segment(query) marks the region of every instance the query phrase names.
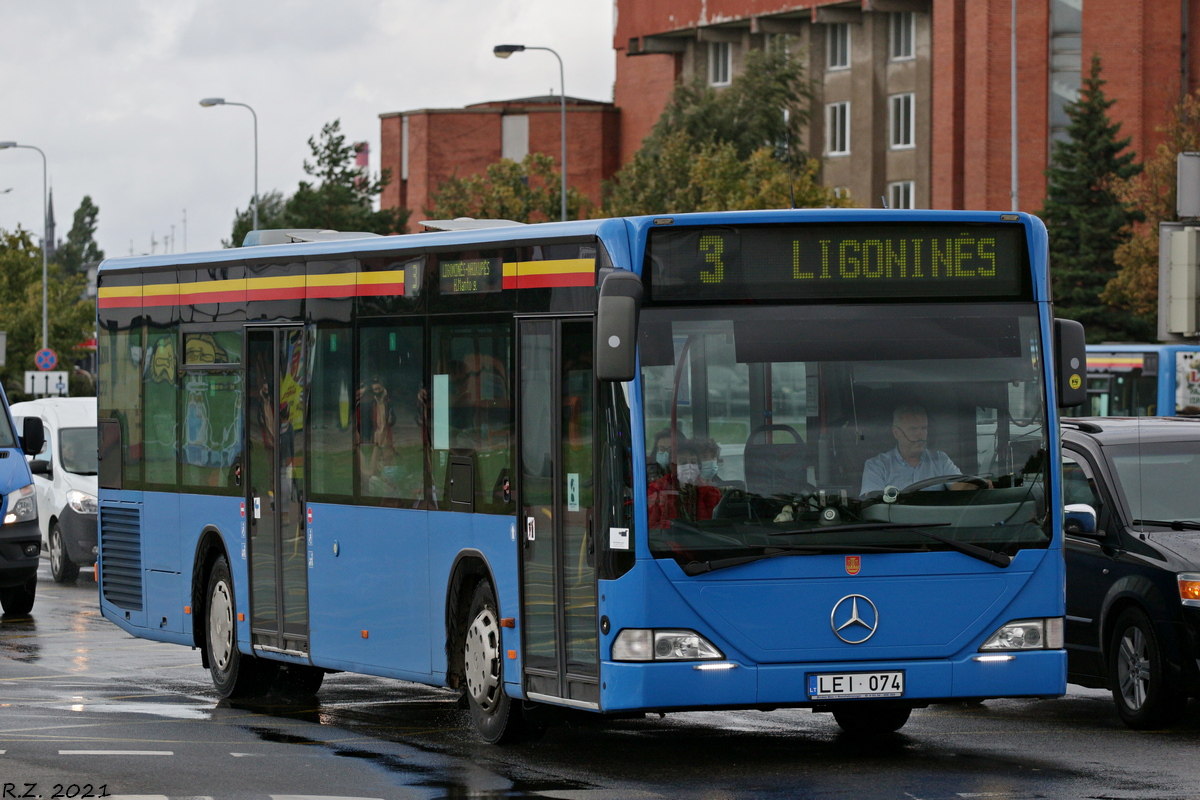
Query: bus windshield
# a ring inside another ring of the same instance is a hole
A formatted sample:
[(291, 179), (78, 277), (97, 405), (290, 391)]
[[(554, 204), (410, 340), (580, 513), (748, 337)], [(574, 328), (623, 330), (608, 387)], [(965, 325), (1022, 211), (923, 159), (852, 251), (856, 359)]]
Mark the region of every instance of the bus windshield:
[(774, 553), (897, 552), (955, 549), (961, 542), (1010, 556), (1023, 547), (1047, 547), (1051, 534), (1044, 496), (1047, 470), (1044, 392), (1037, 313), (1033, 303), (839, 306), (760, 306), (644, 309), (639, 333), (644, 399), (649, 540), (653, 555), (686, 564)]

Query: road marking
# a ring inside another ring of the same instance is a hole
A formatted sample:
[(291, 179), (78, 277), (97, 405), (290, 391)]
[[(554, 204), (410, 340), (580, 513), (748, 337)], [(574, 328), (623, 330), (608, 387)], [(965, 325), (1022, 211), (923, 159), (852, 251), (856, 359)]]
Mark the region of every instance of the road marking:
[(119, 755), (123, 756), (136, 755), (161, 755), (174, 756), (174, 751), (125, 750), (58, 750), (59, 755)]
[(230, 755), (234, 757), (257, 757), (263, 754), (251, 753), (245, 753), (231, 752)]
[(384, 800), (381, 798), (370, 798), (347, 796), (332, 796), (310, 795), (270, 795), (271, 800)]

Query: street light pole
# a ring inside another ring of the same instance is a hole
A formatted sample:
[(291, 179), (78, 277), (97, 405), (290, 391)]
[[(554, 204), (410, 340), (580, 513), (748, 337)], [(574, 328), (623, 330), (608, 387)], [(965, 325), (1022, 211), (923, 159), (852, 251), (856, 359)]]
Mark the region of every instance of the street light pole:
[(42, 206), (43, 216), (42, 259), (42, 349), (46, 349), (48, 345), (48, 244), (48, 213), (47, 160), (44, 152), (36, 146), (21, 145), (13, 141), (0, 142), (0, 150), (7, 149), (29, 149), (37, 151), (41, 156), (43, 163), (43, 202)]
[(250, 105), (238, 102), (227, 101), (223, 98), (205, 98), (198, 102), (203, 107), (208, 107), (221, 105), (238, 106), (246, 108), (251, 112), (253, 119), (254, 147), (254, 178), (253, 229), (259, 230), (259, 218), (258, 211), (259, 204), (258, 181), (258, 150), (257, 117), (256, 113)]
[(504, 59), (509, 57), (512, 53), (530, 50), (541, 50), (551, 52), (558, 60), (560, 71), (560, 106), (561, 150), (561, 218), (564, 222), (568, 219), (567, 200), (567, 154), (566, 131), (565, 78), (562, 59), (556, 51), (551, 48), (545, 47), (518, 45), (496, 45), (493, 52), (496, 57)]

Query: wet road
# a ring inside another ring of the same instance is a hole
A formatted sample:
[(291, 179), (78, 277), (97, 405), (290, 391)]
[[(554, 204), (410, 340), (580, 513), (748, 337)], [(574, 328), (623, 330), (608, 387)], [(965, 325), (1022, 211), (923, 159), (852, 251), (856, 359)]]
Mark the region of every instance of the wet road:
[(1067, 698), (1049, 701), (994, 701), (972, 706), (939, 706), (917, 711), (900, 735), (867, 745), (844, 737), (829, 716), (804, 711), (691, 713), (624, 721), (577, 716), (553, 727), (540, 742), (502, 748), (478, 744), (452, 694), (389, 680), (342, 674), (329, 676), (317, 700), (294, 704), (273, 700), (240, 708), (216, 703), (197, 651), (130, 638), (100, 616), (89, 572), (73, 588), (54, 585), (46, 567), (32, 617), (0, 619), (0, 797), (85, 797), (87, 788), (113, 796), (248, 798), (560, 798), (567, 800), (622, 798), (923, 798), (1200, 798), (1200, 709), (1194, 705), (1185, 724), (1167, 731), (1140, 733), (1122, 727), (1106, 693), (1072, 687)]

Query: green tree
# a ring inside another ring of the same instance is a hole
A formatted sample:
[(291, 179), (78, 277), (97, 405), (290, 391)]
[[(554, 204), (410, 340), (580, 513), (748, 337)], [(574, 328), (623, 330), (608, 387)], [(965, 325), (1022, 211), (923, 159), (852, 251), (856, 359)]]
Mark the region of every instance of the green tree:
[(1144, 163), (1144, 171), (1125, 180), (1114, 182), (1114, 190), (1125, 204), (1142, 212), (1144, 219), (1132, 225), (1129, 239), (1118, 246), (1113, 257), (1120, 271), (1109, 282), (1100, 298), (1114, 306), (1153, 318), (1157, 312), (1159, 292), (1159, 223), (1177, 221), (1176, 208), (1177, 154), (1200, 150), (1200, 90), (1186, 96), (1172, 108), (1164, 125), (1157, 129), (1165, 135), (1165, 141), (1157, 146), (1154, 156)]
[[(286, 221), (285, 211), (286, 201), (280, 190), (272, 190), (259, 197), (259, 227), (263, 229), (277, 229), (296, 226), (289, 226)], [(222, 245), (227, 248), (241, 246), (246, 234), (254, 229), (253, 196), (244, 211), (236, 208), (231, 240), (222, 240)]]
[[(543, 153), (529, 153), (520, 164), (506, 158), (488, 166), (484, 173), (461, 178), (455, 176), (443, 182), (431, 196), (432, 205), (424, 210), (430, 219), (451, 219), (459, 217), (471, 217), (483, 219), (507, 219), (524, 223), (561, 219), (561, 173), (555, 170), (553, 158)], [(580, 218), (588, 206), (588, 200), (576, 189), (568, 187), (568, 218)]]
[[(295, 193), (286, 199), (276, 190), (263, 194), (259, 214), (259, 227), (326, 229), (384, 234), (405, 233), (409, 211), (403, 208), (374, 210), (373, 202), (390, 182), (390, 170), (385, 169), (376, 180), (359, 170), (354, 164), (356, 152), (353, 144), (347, 144), (338, 119), (323, 126), (319, 137), (310, 137), (308, 143), (314, 162), (304, 161), (304, 171), (316, 181), (301, 181)], [(252, 224), (252, 207), (244, 211), (236, 210), (231, 239), (223, 242), (227, 246), (239, 246)]]
[(89, 195), (85, 195), (82, 200), (80, 206), (74, 213), (73, 224), (66, 237), (66, 241), (56, 249), (55, 260), (61, 268), (64, 275), (74, 275), (82, 272), (87, 264), (104, 259), (104, 253), (99, 247), (94, 238), (97, 227), (98, 208)]
[(1155, 336), (1153, 321), (1123, 309), (1112, 308), (1100, 299), (1101, 293), (1117, 273), (1113, 253), (1130, 235), (1130, 225), (1140, 218), (1140, 212), (1126, 207), (1115, 190), (1117, 182), (1129, 179), (1140, 171), (1133, 152), (1124, 152), (1132, 139), (1117, 139), (1121, 124), (1110, 122), (1107, 111), (1115, 103), (1104, 95), (1100, 56), (1094, 55), (1078, 99), (1065, 107), (1070, 121), (1067, 140), (1054, 142), (1047, 178), (1047, 196), (1041, 216), (1048, 227), (1051, 277), (1057, 314), (1083, 322), (1089, 341), (1146, 340)]
[[(28, 231), (19, 228), (14, 232), (0, 231), (0, 295), (7, 299), (0, 307), (0, 329), (7, 332), (6, 366), (0, 369), (0, 377), (12, 401), (23, 398), (24, 371), (36, 369), (34, 357), (41, 344), (42, 314), (42, 271), (41, 252)], [(50, 264), (48, 271), (49, 276), (47, 301), (49, 346), (57, 352), (61, 366), (66, 368), (84, 355), (82, 344), (95, 335), (95, 302), (82, 298), (87, 278), (82, 274), (67, 275), (58, 264)]]
[(798, 58), (790, 58), (783, 48), (748, 53), (744, 71), (726, 89), (716, 90), (699, 79), (676, 88), (662, 115), (635, 155), (615, 176), (607, 188), (604, 211), (613, 216), (691, 211), (789, 207), (794, 194), (796, 207), (849, 206), (849, 199), (837, 197), (819, 183), (819, 165), (795, 145), (809, 119), (811, 89)]
[(385, 169), (376, 180), (358, 170), (354, 163), (356, 152), (353, 144), (347, 144), (340, 130), (340, 119), (323, 126), (319, 140), (312, 137), (307, 141), (315, 162), (304, 161), (304, 171), (317, 180), (316, 184), (302, 180), (296, 192), (286, 203), (284, 217), (289, 227), (330, 229), (342, 231), (362, 231), (382, 234), (401, 233), (405, 231), (409, 212), (405, 209), (386, 209), (374, 210), (372, 202), (390, 181), (390, 170)]

